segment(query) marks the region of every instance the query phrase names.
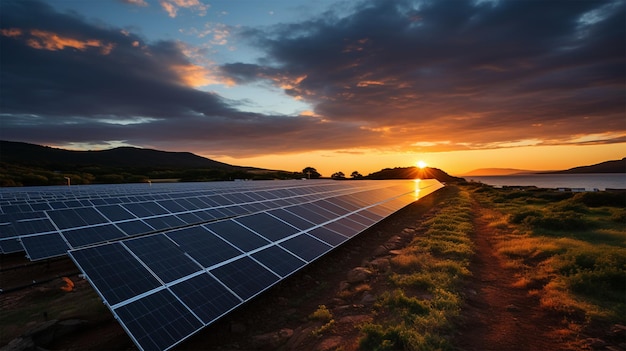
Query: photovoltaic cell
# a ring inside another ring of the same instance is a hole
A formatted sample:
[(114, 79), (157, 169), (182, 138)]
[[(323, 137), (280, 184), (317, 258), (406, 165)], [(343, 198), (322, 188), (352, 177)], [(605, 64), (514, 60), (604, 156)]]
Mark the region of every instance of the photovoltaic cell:
[(125, 326), (143, 350), (164, 350), (174, 345), (184, 338), (200, 328), (203, 324), (168, 290), (162, 290), (154, 294), (145, 297), (115, 309), (115, 313), (123, 320)]
[(208, 324), (240, 304), (242, 301), (227, 289), (214, 278), (205, 272), (190, 279), (181, 282), (171, 287), (172, 292), (182, 300), (184, 304), (190, 307), (195, 314), (202, 319), (203, 323)]
[(0, 240), (0, 252), (5, 254), (24, 251), (24, 249), (21, 243), (18, 239), (8, 239), (4, 240)]
[(111, 221), (119, 221), (132, 219), (136, 218), (135, 216), (119, 205), (106, 205), (104, 206), (98, 206), (98, 210)]
[(117, 226), (128, 235), (135, 235), (144, 233), (148, 233), (154, 231), (154, 229), (146, 224), (140, 220), (133, 220), (135, 221), (122, 222), (116, 223), (116, 227)]
[(43, 258), (65, 255), (69, 247), (59, 233), (52, 233), (48, 234), (21, 237), (22, 244), (26, 249), (26, 253), (31, 260), (37, 260)]
[(167, 283), (191, 274), (201, 269), (199, 265), (186, 256), (183, 251), (168, 238), (164, 234), (145, 237), (124, 241), (124, 244), (160, 278), (163, 282)]
[(206, 268), (213, 266), (231, 258), (238, 256), (242, 252), (202, 227), (191, 227), (167, 233), (166, 235), (176, 242), (182, 250), (188, 253), (192, 257)]
[(74, 248), (88, 245), (93, 243), (94, 241), (101, 242), (111, 241), (122, 238), (127, 236), (123, 232), (116, 227), (110, 224), (101, 226), (75, 229), (61, 232), (63, 235)]
[(286, 249), (300, 257), (309, 262), (329, 251), (332, 247), (324, 243), (305, 234), (297, 236), (279, 244)]
[(125, 300), (146, 292), (161, 285), (156, 278), (119, 243), (111, 244), (87, 248), (69, 253), (76, 262), (79, 262), (82, 269), (89, 272), (89, 279), (98, 289), (103, 296), (110, 305), (114, 305)]
[(312, 229), (306, 232), (309, 234), (327, 243), (331, 246), (335, 247), (343, 243), (348, 240), (348, 237), (340, 234), (329, 229), (325, 227), (317, 227), (319, 228)]
[(294, 227), (287, 224), (265, 213), (256, 214), (240, 217), (234, 220), (249, 228), (253, 228), (253, 230), (271, 241), (276, 241), (284, 238), (296, 233), (298, 230)]
[(272, 210), (267, 212), (267, 213), (280, 219), (301, 230), (309, 228), (313, 226), (313, 222), (308, 221), (284, 209), (278, 209)]
[(248, 257), (245, 256), (237, 260), (214, 269), (209, 272), (225, 284), (242, 299), (246, 300), (264, 290), (279, 280), (279, 277), (254, 261)]
[(306, 262), (281, 248), (277, 246), (271, 246), (263, 250), (257, 252), (252, 255), (252, 257), (274, 272), (283, 277), (287, 276), (305, 265)]
[(231, 220), (227, 220), (225, 221), (220, 221), (204, 225), (205, 228), (218, 235), (225, 240), (229, 242), (242, 251), (247, 252), (269, 244), (269, 241), (248, 229)]

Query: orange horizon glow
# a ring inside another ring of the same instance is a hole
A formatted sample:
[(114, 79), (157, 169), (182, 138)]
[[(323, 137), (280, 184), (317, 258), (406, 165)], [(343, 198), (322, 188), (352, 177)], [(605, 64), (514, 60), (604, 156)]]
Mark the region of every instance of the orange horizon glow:
[(326, 177), (338, 171), (349, 174), (356, 170), (365, 176), (385, 168), (404, 167), (416, 167), (416, 160), (421, 160), (429, 167), (440, 169), (449, 174), (459, 176), (477, 169), (492, 168), (508, 168), (532, 171), (546, 171), (563, 170), (575, 167), (595, 164), (626, 157), (626, 143), (613, 144), (576, 146), (534, 146), (500, 149), (455, 151), (426, 153), (400, 152), (393, 153), (373, 150), (335, 151), (314, 151), (306, 153), (300, 153), (239, 158), (224, 156), (199, 155), (219, 161), (235, 165), (256, 167), (275, 170), (298, 171), (310, 166)]

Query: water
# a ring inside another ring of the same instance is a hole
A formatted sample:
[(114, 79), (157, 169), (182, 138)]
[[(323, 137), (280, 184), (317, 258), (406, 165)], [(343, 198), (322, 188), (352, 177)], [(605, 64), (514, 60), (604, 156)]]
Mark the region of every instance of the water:
[(498, 187), (505, 186), (535, 186), (541, 188), (583, 188), (589, 191), (596, 189), (600, 190), (604, 190), (608, 188), (615, 189), (626, 189), (626, 174), (622, 173), (613, 173), (609, 174), (530, 174), (518, 175), (496, 176), (473, 176), (463, 177), (468, 181), (474, 181)]

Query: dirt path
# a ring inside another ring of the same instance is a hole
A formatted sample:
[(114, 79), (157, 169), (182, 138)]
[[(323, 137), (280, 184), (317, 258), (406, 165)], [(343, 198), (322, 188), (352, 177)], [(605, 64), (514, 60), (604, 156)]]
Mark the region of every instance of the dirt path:
[(508, 351), (581, 350), (571, 339), (570, 331), (563, 326), (563, 318), (540, 307), (538, 298), (530, 295), (526, 287), (514, 287), (519, 271), (505, 266), (506, 258), (497, 255), (494, 245), (498, 241), (499, 230), (489, 225), (488, 218), (493, 218), (493, 213), (474, 202), (473, 206), (475, 231), (473, 237), (476, 254), (470, 266), (472, 276), (465, 291), (466, 306), (462, 312), (462, 323), (456, 343), (461, 351), (471, 351), (510, 350)]

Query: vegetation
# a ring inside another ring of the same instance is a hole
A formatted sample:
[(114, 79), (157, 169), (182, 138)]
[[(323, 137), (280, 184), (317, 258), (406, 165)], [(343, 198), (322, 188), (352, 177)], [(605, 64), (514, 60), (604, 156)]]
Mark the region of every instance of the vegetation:
[(511, 265), (524, 268), (525, 275), (519, 278), (518, 286), (532, 287), (532, 293), (537, 295), (544, 307), (572, 314), (582, 314), (590, 321), (626, 324), (626, 214), (626, 195), (622, 192), (599, 192), (575, 193), (536, 189), (527, 190), (509, 189), (496, 189), (486, 186), (474, 185), (473, 193), (483, 206), (491, 207), (500, 213), (500, 218), (494, 218), (493, 222), (512, 227), (513, 231), (502, 237), (498, 245), (498, 252), (509, 259)]
[(540, 301), (540, 306), (577, 320), (581, 328), (603, 325), (626, 324), (626, 198), (624, 193), (609, 192), (575, 193), (541, 189), (499, 189), (478, 184), (464, 184), (457, 186), (449, 186), (447, 198), (434, 217), (424, 222), (425, 234), (418, 236), (404, 249), (392, 259), (392, 269), (388, 274), (389, 290), (379, 296), (374, 309), (375, 316), (373, 321), (362, 326), (361, 350), (449, 350), (455, 348), (449, 341), (463, 304), (461, 293), (463, 284), (470, 275), (469, 262), (475, 252), (469, 235), (473, 232), (473, 218), (479, 214), (471, 212), (471, 201), (477, 201), (488, 211), (480, 214), (496, 229), (495, 247), (506, 266), (522, 273), (516, 277), (515, 287), (526, 289)]
[(428, 229), (424, 235), (416, 237), (401, 253), (392, 259), (392, 272), (388, 277), (392, 288), (381, 296), (375, 305), (376, 321), (365, 325), (361, 328), (365, 335), (359, 344), (362, 349), (373, 350), (439, 350), (452, 349), (448, 336), (453, 324), (454, 318), (458, 316), (462, 303), (459, 293), (464, 278), (470, 274), (468, 268), (473, 252), (472, 244), (469, 238), (472, 228), (469, 193), (454, 186), (454, 191), (449, 192), (445, 202), (436, 216), (422, 224)]

